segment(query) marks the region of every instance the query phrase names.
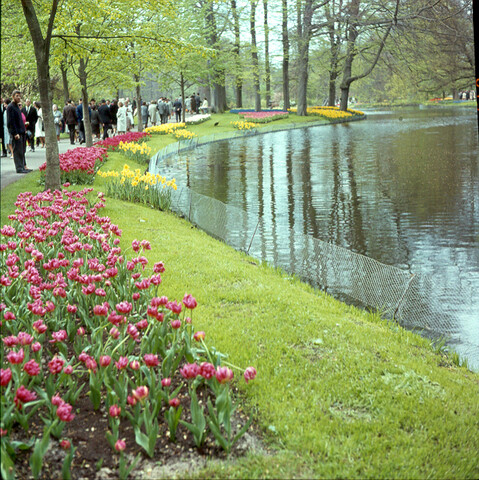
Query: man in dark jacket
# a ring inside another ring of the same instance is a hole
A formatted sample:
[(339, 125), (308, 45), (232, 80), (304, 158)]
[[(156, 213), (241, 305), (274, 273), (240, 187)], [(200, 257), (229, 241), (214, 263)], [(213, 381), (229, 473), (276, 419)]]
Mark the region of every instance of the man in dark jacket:
[(35, 126), (38, 119), (38, 115), (37, 110), (33, 105), (31, 105), (30, 99), (26, 99), (25, 103), (25, 107), (21, 110), (24, 114), (26, 118), (26, 122), (25, 124), (27, 132), (26, 133), (28, 142), (30, 146), (30, 151), (34, 152), (35, 148)]
[(25, 134), (26, 130), (23, 121), (20, 109), (18, 105), (21, 101), (21, 93), (19, 90), (15, 90), (12, 94), (12, 102), (8, 105), (7, 112), (7, 127), (10, 134), (13, 148), (14, 160), (16, 171), (18, 173), (28, 173), (33, 170), (26, 169), (25, 154)]
[(74, 145), (75, 141), (75, 127), (78, 123), (78, 120), (77, 116), (76, 109), (72, 101), (73, 100), (68, 100), (68, 104), (64, 107), (63, 112), (63, 118), (65, 123), (68, 127), (69, 131), (71, 145)]
[(113, 99), (110, 104), (109, 108), (110, 112), (112, 126), (114, 134), (116, 134), (117, 126), (117, 120), (118, 104), (116, 99)]
[(200, 96), (199, 92), (198, 92), (195, 97), (196, 107), (196, 113), (199, 114), (200, 112), (201, 99)]
[(79, 125), (79, 143), (81, 144), (85, 142), (85, 131), (83, 119), (83, 106), (82, 99), (80, 99), (78, 104), (76, 108), (76, 112), (77, 118)]
[(1, 156), (6, 158), (7, 154), (4, 135), (4, 112), (6, 109), (4, 105), (4, 99), (2, 96), (1, 100), (0, 109), (0, 129), (2, 144), (2, 152)]
[(182, 104), (181, 97), (178, 97), (173, 104), (173, 106), (175, 113), (176, 118), (176, 122), (181, 122)]
[(108, 131), (111, 127), (111, 117), (110, 110), (107, 104), (106, 105), (106, 100), (102, 100), (101, 105), (98, 109), (99, 114), (100, 118), (100, 123), (102, 124), (103, 128), (103, 139), (104, 141), (107, 137), (108, 139)]

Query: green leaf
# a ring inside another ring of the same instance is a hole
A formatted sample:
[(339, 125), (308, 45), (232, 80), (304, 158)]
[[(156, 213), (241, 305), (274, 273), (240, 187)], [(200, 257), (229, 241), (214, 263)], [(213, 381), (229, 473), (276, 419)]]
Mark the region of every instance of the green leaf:
[(252, 415), (247, 422), (236, 435), (233, 439), (232, 444), (232, 445), (236, 443), (246, 432), (250, 426), (253, 420), (253, 419)]
[(30, 464), (33, 476), (36, 480), (40, 475), (43, 463), (43, 458), (48, 448), (49, 443), (50, 439), (50, 428), (45, 428), (43, 437), (35, 442), (35, 447), (33, 452), (30, 458)]
[(15, 470), (14, 463), (12, 459), (5, 449), (2, 441), (1, 454), (1, 458), (0, 467), (1, 477), (6, 480), (15, 480)]
[(212, 420), (208, 418), (207, 420), (208, 424), (209, 427), (215, 437), (215, 438), (223, 449), (228, 452), (229, 450), (229, 445), (227, 440), (221, 433), (219, 429)]

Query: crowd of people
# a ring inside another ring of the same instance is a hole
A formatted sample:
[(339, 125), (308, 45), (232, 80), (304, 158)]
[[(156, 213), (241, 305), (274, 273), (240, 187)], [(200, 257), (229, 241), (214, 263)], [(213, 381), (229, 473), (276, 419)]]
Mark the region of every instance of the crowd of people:
[[(209, 107), (206, 97), (201, 103), (199, 93), (186, 97), (184, 108), (181, 95), (173, 101), (165, 97), (149, 102), (142, 101), (138, 106), (135, 98), (131, 103), (129, 98), (115, 100), (102, 100), (97, 104), (96, 99), (91, 99), (88, 104), (88, 111), (93, 137), (97, 139), (107, 139), (110, 135), (123, 134), (134, 128), (135, 117), (140, 113), (143, 128), (167, 123), (175, 116), (175, 122), (181, 122), (183, 107), (186, 113), (193, 114), (208, 113)], [(27, 98), (23, 106), (20, 91), (15, 90), (12, 95), (12, 99), (6, 98), (1, 98), (1, 119), (2, 157), (9, 157), (14, 159), (17, 173), (27, 173), (32, 171), (26, 167), (25, 155), (28, 147), (32, 153), (37, 148), (45, 148), (45, 137), (42, 107), (40, 102), (32, 102)], [(85, 143), (85, 129), (83, 105), (81, 98), (77, 104), (69, 99), (61, 112), (56, 104), (53, 105), (53, 116), (58, 142), (62, 133), (68, 132), (71, 145)]]

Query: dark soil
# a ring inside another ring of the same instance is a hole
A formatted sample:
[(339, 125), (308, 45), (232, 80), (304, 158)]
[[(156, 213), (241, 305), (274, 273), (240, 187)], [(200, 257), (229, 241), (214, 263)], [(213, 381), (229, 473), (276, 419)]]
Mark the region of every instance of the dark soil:
[[(76, 449), (71, 471), (73, 480), (88, 480), (98, 478), (117, 478), (118, 473), (119, 454), (112, 449), (107, 440), (105, 434), (108, 429), (108, 412), (102, 407), (95, 412), (87, 394), (82, 394), (74, 407), (75, 419), (65, 425), (60, 439), (51, 438), (50, 446), (44, 458), (40, 480), (62, 479), (62, 464), (67, 453), (60, 448), (60, 440), (69, 439)], [(119, 438), (125, 439), (127, 446), (124, 453), (133, 458), (140, 452), (141, 458), (137, 468), (145, 461), (158, 462), (162, 465), (175, 464), (181, 459), (196, 465), (209, 458), (226, 459), (227, 455), (221, 447), (217, 445), (213, 435), (209, 432), (203, 446), (198, 449), (189, 430), (178, 424), (175, 444), (169, 439), (168, 423), (164, 419), (165, 406), (159, 413), (159, 433), (152, 460), (141, 447), (136, 444), (134, 430), (127, 418), (121, 418)], [(33, 438), (42, 438), (44, 425), (38, 412), (31, 419), (29, 432), (27, 433), (18, 425), (13, 428), (11, 439), (27, 441)], [(33, 479), (29, 463), (31, 450), (17, 451), (15, 465), (17, 479), (28, 480)], [(190, 400), (185, 386), (178, 396), (183, 407), (182, 420), (191, 421), (189, 410)], [(247, 417), (237, 410), (232, 424), (238, 429), (246, 423)], [(240, 441), (233, 448), (230, 456), (237, 457), (246, 454), (245, 446)], [(199, 387), (197, 391), (198, 399), (205, 405), (206, 389)], [(112, 471), (113, 475), (103, 476), (99, 470), (104, 468), (106, 472)], [(129, 476), (136, 479), (135, 470)], [(248, 432), (256, 430), (252, 424)]]

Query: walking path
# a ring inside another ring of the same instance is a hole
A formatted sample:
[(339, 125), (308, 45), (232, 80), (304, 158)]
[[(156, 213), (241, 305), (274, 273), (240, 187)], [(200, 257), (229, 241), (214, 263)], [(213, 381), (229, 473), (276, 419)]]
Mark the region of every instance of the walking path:
[[(22, 174), (16, 173), (16, 171), (13, 158), (1, 157), (1, 164), (0, 168), (1, 178), (1, 189), (25, 176), (30, 174)], [(42, 164), (46, 162), (46, 157), (45, 148), (36, 147), (34, 152), (30, 152), (27, 146), (26, 159), (26, 164), (28, 168), (37, 171)], [(77, 144), (74, 146), (70, 145), (69, 139), (61, 139), (58, 145), (59, 149), (59, 153), (64, 153), (69, 150), (81, 145)]]
[[(13, 158), (5, 157), (1, 157), (0, 173), (1, 181), (1, 189), (29, 174), (18, 174), (16, 171)], [(27, 146), (26, 159), (27, 168), (37, 171), (42, 164), (46, 162), (46, 157), (45, 148), (36, 147), (34, 152), (30, 152)], [(69, 138), (62, 138), (58, 144), (59, 148), (59, 153), (64, 153), (71, 149), (79, 147), (85, 147), (85, 144), (81, 145), (77, 143), (73, 147), (70, 143)], [(186, 114), (186, 121), (198, 121), (208, 116), (200, 114), (196, 115), (190, 115)], [(176, 123), (174, 119), (170, 119), (169, 123)]]

